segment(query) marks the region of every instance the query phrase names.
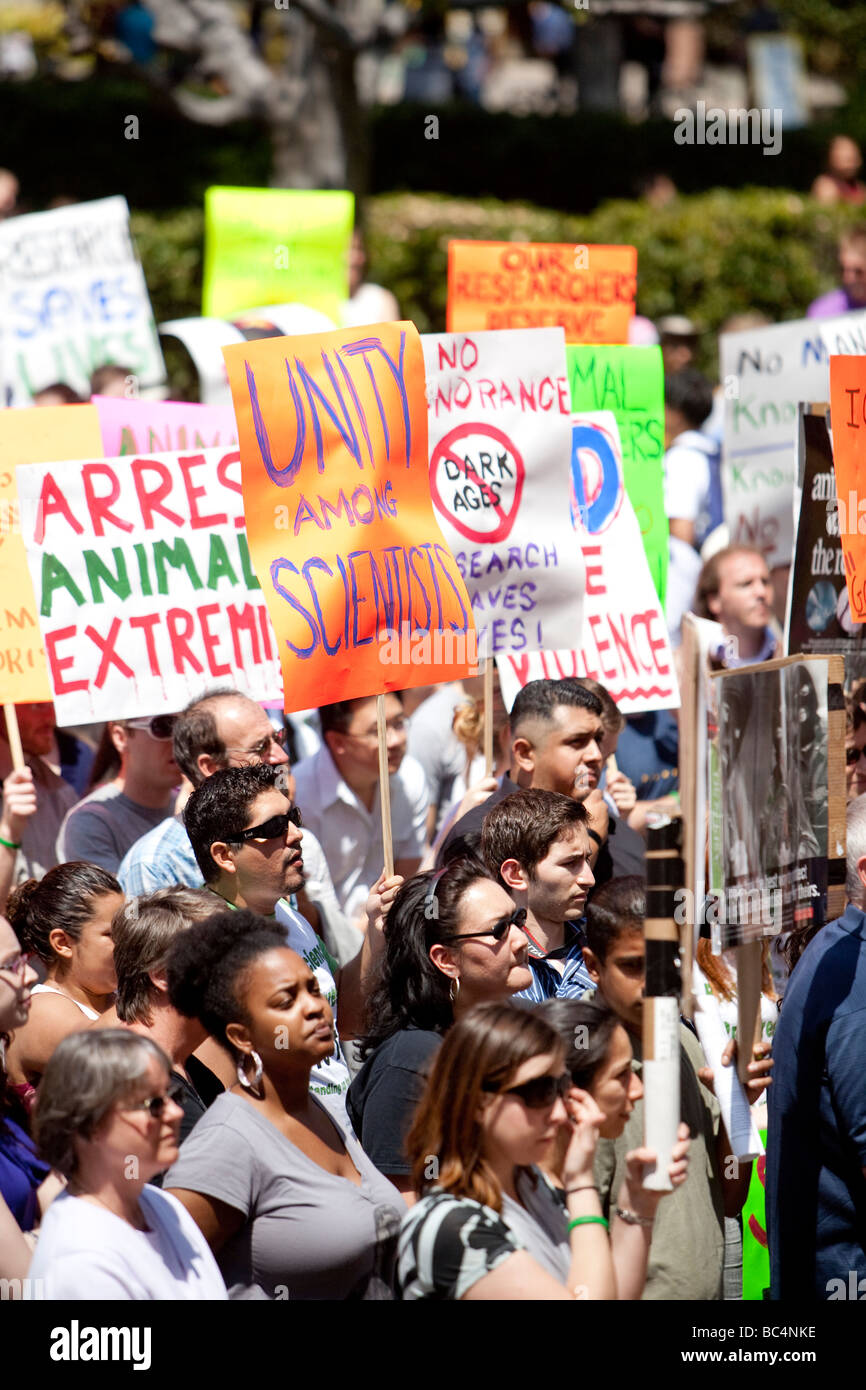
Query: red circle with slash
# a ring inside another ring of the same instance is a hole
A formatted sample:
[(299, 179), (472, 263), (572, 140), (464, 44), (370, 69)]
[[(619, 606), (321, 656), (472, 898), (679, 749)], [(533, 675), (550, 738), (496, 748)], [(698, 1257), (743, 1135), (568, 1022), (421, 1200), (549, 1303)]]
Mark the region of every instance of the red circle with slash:
[[(430, 483), (432, 500), (437, 508), (463, 537), (471, 541), (493, 543), (506, 539), (511, 531), (519, 509), (525, 477), (525, 467), (522, 457), (506, 433), (491, 425), (466, 423), (456, 427), (441, 439), (430, 457)], [(474, 529), (458, 518), (443, 503), (437, 482), (437, 471), (441, 462), (446, 459), (453, 463), (471, 484), (490, 497), (487, 485), (473, 469), (474, 478), (470, 478), (466, 462), (453, 453), (455, 443), (470, 436), (489, 439), (492, 443), (506, 449), (515, 466), (514, 495), (510, 509), (506, 512), (499, 503), (491, 501), (485, 510), (493, 511), (499, 519), (499, 525), (493, 530)]]

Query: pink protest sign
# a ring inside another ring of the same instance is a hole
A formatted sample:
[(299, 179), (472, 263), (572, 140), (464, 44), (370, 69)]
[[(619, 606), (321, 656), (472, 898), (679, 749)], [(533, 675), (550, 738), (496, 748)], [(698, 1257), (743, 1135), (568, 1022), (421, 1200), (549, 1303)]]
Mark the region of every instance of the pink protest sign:
[(91, 399), (98, 412), (104, 452), (107, 458), (135, 454), (147, 455), (165, 452), (176, 452), (237, 445), (237, 429), (233, 408), (229, 405), (223, 406), (174, 401), (149, 401), (97, 395)]

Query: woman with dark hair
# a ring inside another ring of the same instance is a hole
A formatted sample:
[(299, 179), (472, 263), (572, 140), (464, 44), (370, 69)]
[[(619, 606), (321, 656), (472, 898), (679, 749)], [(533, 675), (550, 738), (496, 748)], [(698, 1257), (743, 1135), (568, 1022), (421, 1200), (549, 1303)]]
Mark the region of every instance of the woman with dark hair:
[(246, 909), (220, 914), (173, 939), (167, 952), (165, 968), (171, 1002), (180, 1013), (197, 1019), (231, 1056), (237, 1068), (237, 1084), (215, 1100), (185, 1142), (164, 1184), (192, 1215), (211, 1246), (233, 1298), (306, 1299), (391, 1298), (393, 1256), (403, 1204), (397, 1192), (372, 1165), (350, 1130), (339, 1127), (336, 1119), (309, 1090), (310, 1072), (334, 1050), (333, 1014), (312, 970), (287, 944), (284, 929)]
[(439, 871), (416, 875), (399, 889), (384, 924), (384, 946), (367, 1002), (368, 1029), (358, 1048), (364, 1065), (348, 1090), (347, 1112), (367, 1154), (411, 1202), (413, 1189), (405, 1138), (432, 1059), (452, 1022), (480, 1002), (505, 999), (531, 985), (527, 940), (521, 929), (525, 916), (477, 857), (453, 858)]
[(26, 1128), (26, 1117), (6, 1083), (4, 1055), (10, 1032), (26, 1023), (29, 1012), (31, 990), (37, 976), (6, 919), (0, 916), (0, 1279), (23, 1278), (26, 1274), (31, 1252), (21, 1232), (32, 1230), (38, 1221), (41, 1195), (39, 1189), (49, 1176), (49, 1168), (39, 1158)]
[[(540, 1015), (505, 1004), (485, 1004), (457, 1021), (441, 1046), (407, 1141), (413, 1174), (421, 1198), (402, 1223), (398, 1256), (398, 1290), (404, 1299), (498, 1300), (612, 1298), (621, 1297), (639, 1297), (645, 1275), (648, 1240), (645, 1230), (660, 1194), (646, 1194), (643, 1209), (618, 1220), (610, 1241), (592, 1171), (598, 1129), (605, 1119), (591, 1096), (573, 1086), (558, 1033)], [(540, 1167), (549, 1157), (560, 1126), (568, 1135), (562, 1163), (563, 1192), (558, 1193), (545, 1179)], [(675, 1186), (686, 1180), (686, 1140), (674, 1151), (670, 1171)]]
[(8, 1054), (9, 1077), (27, 1104), (32, 1100), (33, 1092), (58, 1042), (69, 1033), (85, 1028), (111, 1006), (116, 985), (111, 934), (112, 917), (124, 900), (118, 879), (102, 868), (75, 860), (55, 866), (41, 881), (27, 880), (10, 897), (6, 913), (24, 950), (38, 955), (46, 968), (46, 982), (33, 986), (33, 1001), (28, 1022), (15, 1032)]
[(150, 1180), (175, 1160), (181, 1111), (172, 1091), (169, 1059), (153, 1041), (126, 1030), (104, 1029), (72, 1034), (61, 1040), (44, 1072), (35, 1109), (36, 1136), (42, 1155), (68, 1182), (46, 1213), (29, 1276), (43, 1281), (45, 1296), (51, 1299), (169, 1300), (226, 1299), (225, 1287), (205, 1239), (180, 1204), (151, 1185)]

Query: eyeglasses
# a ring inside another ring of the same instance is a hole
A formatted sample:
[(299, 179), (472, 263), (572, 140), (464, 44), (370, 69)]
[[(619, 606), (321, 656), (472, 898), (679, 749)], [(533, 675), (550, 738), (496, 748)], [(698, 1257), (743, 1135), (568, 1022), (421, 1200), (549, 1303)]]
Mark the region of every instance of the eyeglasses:
[(518, 1097), (527, 1108), (535, 1110), (550, 1109), (558, 1098), (564, 1098), (573, 1086), (572, 1077), (566, 1072), (558, 1076), (544, 1075), (517, 1086), (501, 1091), (494, 1085), (482, 1085), (483, 1091)]
[(859, 749), (855, 747), (845, 749), (845, 761), (847, 766), (852, 766), (858, 762), (860, 758), (866, 756), (866, 748)]
[[(408, 728), (408, 722), (405, 717), (401, 716), (386, 722), (386, 733), (402, 734)], [(378, 734), (377, 729), (354, 733), (347, 731), (343, 736), (372, 743), (378, 741)]]
[(252, 748), (227, 747), (225, 752), (245, 757), (255, 757), (263, 760), (273, 744), (284, 750), (287, 740), (287, 729), (274, 729)]
[(22, 952), (10, 960), (0, 965), (0, 974), (7, 974), (13, 976), (23, 976), (28, 965), (35, 953), (33, 952)]
[(151, 1119), (156, 1118), (161, 1118), (169, 1101), (179, 1105), (184, 1093), (184, 1087), (180, 1081), (175, 1080), (170, 1082), (164, 1095), (151, 1097), (136, 1104), (121, 1105), (119, 1108), (123, 1111), (146, 1111)]
[(174, 725), (178, 716), (173, 714), (169, 715), (162, 714), (149, 718), (129, 719), (125, 721), (126, 727), (147, 732), (152, 738), (158, 741), (167, 741), (172, 739)]
[(448, 935), (441, 938), (441, 944), (493, 936), (495, 942), (499, 942), (504, 938), (512, 925), (522, 929), (525, 924), (527, 913), (526, 908), (518, 908), (511, 914), (500, 919), (490, 928), (482, 932), (478, 932)]
[(231, 836), (231, 843), (241, 843), (253, 840), (260, 840), (264, 841), (284, 837), (290, 822), (300, 828), (302, 824), (301, 809), (293, 806), (289, 811), (274, 816), (262, 824), (246, 829)]

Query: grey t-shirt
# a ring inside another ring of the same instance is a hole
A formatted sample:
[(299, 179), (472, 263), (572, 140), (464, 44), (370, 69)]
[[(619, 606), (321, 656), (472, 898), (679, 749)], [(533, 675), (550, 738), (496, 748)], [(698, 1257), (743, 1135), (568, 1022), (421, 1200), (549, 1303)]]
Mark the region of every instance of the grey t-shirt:
[(218, 1253), (217, 1260), (232, 1299), (326, 1300), (354, 1298), (391, 1298), (396, 1239), (404, 1206), (398, 1191), (373, 1166), (350, 1131), (339, 1130), (348, 1153), (361, 1176), (361, 1186), (323, 1170), (242, 1097), (226, 1093), (218, 1097), (181, 1147), (179, 1157), (163, 1180), (164, 1190), (185, 1189), (218, 1199), (242, 1212), (248, 1220)]
[(162, 822), (171, 812), (174, 798), (170, 797), (163, 806), (156, 808), (145, 807), (131, 800), (112, 782), (97, 788), (75, 806), (66, 817), (57, 839), (58, 862), (81, 860), (98, 865), (111, 873), (116, 874), (122, 859), (137, 840)]

